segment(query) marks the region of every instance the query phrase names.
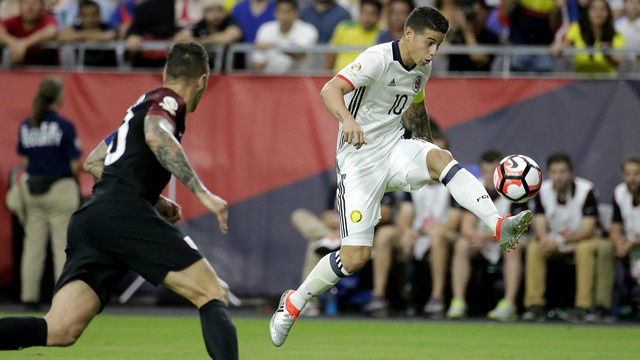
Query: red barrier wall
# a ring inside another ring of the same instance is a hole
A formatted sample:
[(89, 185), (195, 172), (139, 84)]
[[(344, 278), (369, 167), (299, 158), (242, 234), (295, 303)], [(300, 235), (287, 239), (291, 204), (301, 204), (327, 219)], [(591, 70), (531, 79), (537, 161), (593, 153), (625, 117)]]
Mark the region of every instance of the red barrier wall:
[[(194, 166), (208, 186), (232, 204), (333, 167), (335, 163), (335, 142), (337, 123), (326, 111), (319, 97), (319, 92), (327, 78), (259, 77), (223, 76), (210, 78), (209, 87), (196, 112), (188, 117), (183, 143)], [(143, 93), (161, 84), (161, 74), (83, 73), (54, 73), (62, 77), (65, 84), (65, 103), (60, 112), (76, 124), (85, 157), (100, 140), (118, 127), (126, 110)], [(427, 86), (427, 103), (431, 114), (446, 128), (512, 103), (563, 85), (566, 81), (548, 80), (492, 80), (474, 79), (462, 80), (432, 79)], [(19, 124), (30, 112), (31, 100), (42, 77), (53, 73), (34, 72), (0, 72), (1, 119), (4, 130), (0, 135), (0, 197), (4, 201), (8, 172), (19, 160), (15, 152)], [(10, 280), (12, 264), (10, 215), (2, 205), (0, 214), (0, 285)], [(188, 219), (205, 211), (180, 183), (177, 195)], [(83, 194), (89, 195), (93, 180), (85, 173), (81, 178)]]

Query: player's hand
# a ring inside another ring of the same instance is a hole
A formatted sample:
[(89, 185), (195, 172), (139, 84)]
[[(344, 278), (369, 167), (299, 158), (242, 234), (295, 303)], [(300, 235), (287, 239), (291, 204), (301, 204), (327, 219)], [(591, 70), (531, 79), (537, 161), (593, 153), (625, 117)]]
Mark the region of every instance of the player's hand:
[(21, 41), (14, 41), (16, 42), (11, 43), (9, 47), (10, 49), (9, 53), (11, 62), (14, 64), (18, 64), (24, 62), (24, 59), (26, 55), (27, 49), (27, 47), (25, 43)]
[(616, 241), (616, 256), (622, 258), (624, 258), (629, 252), (629, 251), (633, 245), (633, 243), (624, 238), (618, 238)]
[(161, 195), (155, 206), (161, 215), (168, 221), (173, 223), (177, 223), (182, 217), (182, 213), (181, 206), (167, 198)]
[(545, 256), (548, 256), (552, 254), (558, 250), (558, 246), (557, 243), (554, 238), (548, 237), (546, 237), (540, 240), (540, 244), (541, 250)]
[(227, 219), (228, 221), (228, 206), (227, 202), (218, 196), (208, 191), (202, 193), (198, 197), (202, 204), (208, 209), (215, 214), (219, 222), (219, 226), (220, 230), (223, 234), (227, 234), (228, 230)]
[(355, 120), (351, 119), (345, 119), (343, 122), (343, 128), (344, 138), (346, 142), (350, 144), (359, 149), (366, 143), (363, 132), (362, 128), (357, 124)]

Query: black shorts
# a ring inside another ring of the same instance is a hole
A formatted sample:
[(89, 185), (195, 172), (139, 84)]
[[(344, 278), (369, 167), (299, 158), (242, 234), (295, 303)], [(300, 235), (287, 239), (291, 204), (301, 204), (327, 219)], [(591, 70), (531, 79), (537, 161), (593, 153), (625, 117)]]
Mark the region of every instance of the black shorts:
[(55, 287), (55, 293), (71, 280), (81, 280), (87, 283), (97, 294), (101, 302), (101, 309), (109, 302), (112, 290), (130, 270), (139, 274), (155, 286), (159, 285), (170, 271), (179, 271), (188, 267), (202, 258), (194, 243), (188, 238), (174, 225), (162, 218), (147, 201), (137, 202), (95, 202), (78, 210), (71, 218), (68, 228), (67, 245), (66, 251), (67, 257), (62, 273)]

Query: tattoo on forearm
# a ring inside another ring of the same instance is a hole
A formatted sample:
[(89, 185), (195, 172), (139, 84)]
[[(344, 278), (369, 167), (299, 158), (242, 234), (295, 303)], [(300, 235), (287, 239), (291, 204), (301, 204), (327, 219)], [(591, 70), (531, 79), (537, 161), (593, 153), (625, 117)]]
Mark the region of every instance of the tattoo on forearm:
[(403, 115), (403, 122), (406, 128), (412, 132), (414, 138), (422, 139), (431, 142), (433, 142), (431, 131), (429, 116), (423, 103), (412, 104)]
[(193, 193), (198, 193), (204, 190), (204, 186), (189, 162), (180, 143), (169, 133), (161, 127), (158, 120), (145, 121), (145, 132), (152, 132), (157, 141), (149, 143), (149, 146), (154, 153), (161, 164), (189, 188)]

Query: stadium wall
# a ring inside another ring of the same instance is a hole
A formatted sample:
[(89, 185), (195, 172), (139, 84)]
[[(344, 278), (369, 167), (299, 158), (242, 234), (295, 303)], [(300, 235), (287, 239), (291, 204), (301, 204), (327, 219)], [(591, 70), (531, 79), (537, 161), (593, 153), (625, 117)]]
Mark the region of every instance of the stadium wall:
[[(326, 203), (326, 188), (334, 181), (336, 121), (326, 113), (318, 94), (327, 78), (218, 76), (210, 78), (209, 87), (195, 113), (188, 117), (183, 144), (194, 166), (208, 186), (231, 203), (229, 236), (220, 235), (215, 221), (182, 184), (178, 184), (177, 199), (183, 207), (185, 220), (180, 225), (194, 240), (235, 292), (243, 295), (276, 294), (299, 283), (305, 243), (289, 223), (289, 215), (295, 208), (304, 207), (319, 212)], [(574, 157), (577, 174), (595, 182), (605, 202), (609, 202), (613, 188), (620, 180), (619, 164), (627, 155), (640, 152), (640, 81), (579, 81), (555, 79), (431, 79), (427, 87), (427, 105), (431, 115), (449, 136), (453, 153), (462, 163), (474, 163), (481, 152), (491, 147), (506, 153), (524, 153), (536, 159), (543, 168), (547, 155), (554, 151), (567, 151)], [(100, 140), (118, 127), (128, 107), (143, 93), (161, 84), (161, 74), (84, 73), (55, 73), (65, 80), (65, 103), (60, 112), (76, 124), (85, 157)], [(0, 133), (0, 170), (6, 175), (0, 178), (0, 188), (8, 189), (8, 171), (19, 162), (15, 149), (19, 122), (29, 115), (31, 100), (41, 78), (50, 72), (0, 72), (1, 115), (4, 131)], [(11, 281), (11, 223), (9, 214), (3, 206), (0, 212), (0, 222), (4, 230), (0, 234), (0, 284)], [(84, 196), (90, 194), (93, 180), (84, 173), (80, 179)]]

